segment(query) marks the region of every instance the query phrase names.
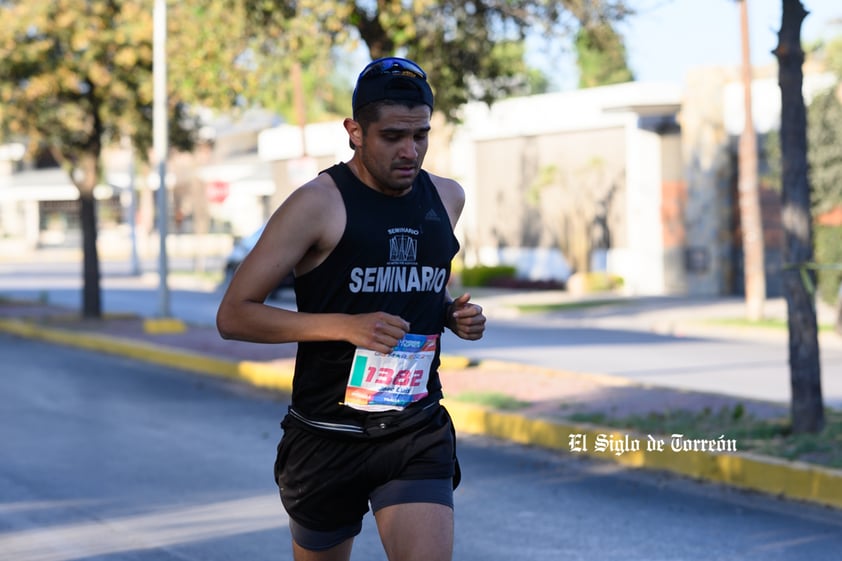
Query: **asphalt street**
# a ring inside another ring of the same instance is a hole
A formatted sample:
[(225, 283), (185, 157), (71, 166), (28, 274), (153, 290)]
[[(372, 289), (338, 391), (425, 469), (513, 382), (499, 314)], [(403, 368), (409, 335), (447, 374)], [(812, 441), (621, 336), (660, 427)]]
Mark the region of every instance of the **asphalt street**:
[[(121, 358), (0, 335), (2, 362), (0, 384), (0, 559), (12, 561), (67, 561), (79, 559), (103, 561), (273, 559), (291, 559), (286, 522), (270, 472), (286, 401), (282, 396), (244, 386)], [(842, 512), (723, 488), (485, 439), (460, 437), (458, 450), (465, 478), (456, 495), (456, 559), (467, 561), (554, 560), (736, 560), (836, 560), (842, 547)], [(354, 560), (384, 560), (370, 515), (355, 548)]]

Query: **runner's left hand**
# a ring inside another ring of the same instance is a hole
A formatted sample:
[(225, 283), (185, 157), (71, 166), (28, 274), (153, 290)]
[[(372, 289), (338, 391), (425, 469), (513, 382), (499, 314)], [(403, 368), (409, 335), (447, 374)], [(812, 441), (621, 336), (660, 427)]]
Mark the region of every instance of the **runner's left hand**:
[(462, 339), (471, 340), (477, 340), (482, 338), (485, 328), (486, 318), (482, 312), (482, 307), (476, 304), (469, 302), (471, 297), (469, 293), (465, 293), (454, 300), (449, 309), (449, 313), (446, 319), (446, 325), (455, 334)]

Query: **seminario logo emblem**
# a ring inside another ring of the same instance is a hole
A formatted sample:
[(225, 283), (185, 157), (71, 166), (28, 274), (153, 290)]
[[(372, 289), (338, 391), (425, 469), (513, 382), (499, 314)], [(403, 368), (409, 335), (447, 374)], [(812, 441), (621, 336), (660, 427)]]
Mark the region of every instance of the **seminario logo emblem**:
[(356, 267), (351, 270), (348, 288), (353, 293), (424, 292), (440, 292), (444, 289), (447, 272), (445, 268), (418, 265), (418, 248), (420, 231), (415, 228), (388, 228), (388, 260), (386, 266), (374, 267)]
[(389, 264), (404, 264), (417, 262), (417, 252), (418, 240), (406, 234), (399, 234), (390, 238), (389, 243)]

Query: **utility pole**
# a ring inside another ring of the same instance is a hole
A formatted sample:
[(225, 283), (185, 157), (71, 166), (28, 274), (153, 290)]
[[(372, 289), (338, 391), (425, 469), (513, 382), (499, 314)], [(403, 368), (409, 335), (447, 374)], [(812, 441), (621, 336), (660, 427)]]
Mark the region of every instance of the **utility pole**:
[(159, 242), (160, 242), (159, 259), (159, 317), (166, 318), (170, 316), (170, 298), (168, 284), (168, 264), (166, 244), (167, 239), (168, 221), (166, 174), (166, 164), (168, 149), (167, 90), (166, 42), (167, 38), (167, 23), (166, 0), (155, 0), (153, 11), (153, 147), (158, 172), (159, 186), (157, 195)]
[(758, 184), (758, 171), (757, 138), (753, 123), (752, 106), (752, 85), (753, 77), (750, 53), (749, 31), (748, 0), (738, 0), (740, 5), (741, 48), (742, 54), (742, 78), (744, 93), (744, 128), (740, 137), (738, 160), (739, 173), (738, 182), (739, 206), (743, 248), (744, 279), (747, 319), (754, 321), (763, 319), (766, 294), (764, 238)]
[(134, 144), (131, 139), (128, 140), (129, 160), (128, 172), (129, 212), (128, 220), (130, 226), (131, 258), (130, 263), (132, 276), (138, 276), (142, 273), (141, 269), (140, 260), (137, 247), (138, 243), (137, 238), (137, 197), (135, 180), (136, 172)]
[(296, 116), (297, 123), (300, 128), (302, 149), (302, 157), (307, 157), (306, 130), (306, 113), (303, 88), (302, 67), (300, 62), (296, 60), (293, 63), (291, 75), (293, 84), (293, 91), (294, 109)]
[(317, 174), (318, 170), (316, 158), (308, 156), (308, 151), (306, 134), (307, 121), (301, 62), (296, 60), (292, 63), (291, 76), (293, 87), (293, 101), (296, 118), (300, 130), (301, 156), (288, 160), (287, 167), (287, 175), (290, 185), (295, 186), (301, 185)]

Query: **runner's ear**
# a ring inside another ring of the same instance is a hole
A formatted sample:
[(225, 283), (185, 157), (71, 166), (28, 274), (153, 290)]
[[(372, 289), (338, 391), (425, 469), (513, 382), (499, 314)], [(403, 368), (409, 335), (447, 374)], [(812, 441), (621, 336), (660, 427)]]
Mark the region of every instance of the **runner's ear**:
[(362, 145), (363, 133), (360, 123), (350, 118), (347, 118), (342, 122), (349, 136), (349, 144), (353, 150)]

